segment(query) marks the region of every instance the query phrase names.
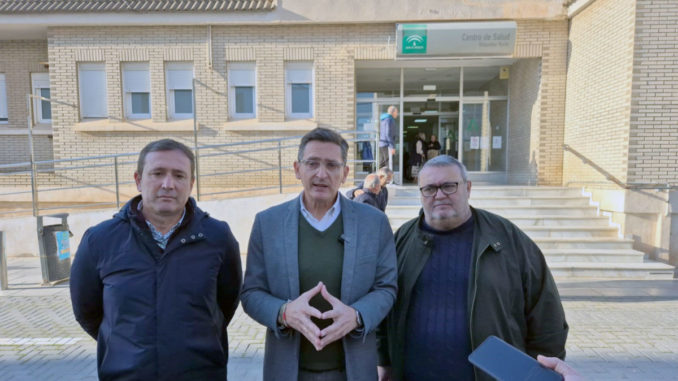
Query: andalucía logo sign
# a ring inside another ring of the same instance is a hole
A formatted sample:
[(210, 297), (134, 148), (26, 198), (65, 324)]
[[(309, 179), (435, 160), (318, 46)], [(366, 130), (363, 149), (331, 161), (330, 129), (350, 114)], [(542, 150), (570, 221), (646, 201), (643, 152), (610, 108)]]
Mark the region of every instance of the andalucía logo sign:
[(427, 32), (426, 25), (418, 24), (405, 24), (403, 27), (402, 54), (425, 54), (427, 49)]

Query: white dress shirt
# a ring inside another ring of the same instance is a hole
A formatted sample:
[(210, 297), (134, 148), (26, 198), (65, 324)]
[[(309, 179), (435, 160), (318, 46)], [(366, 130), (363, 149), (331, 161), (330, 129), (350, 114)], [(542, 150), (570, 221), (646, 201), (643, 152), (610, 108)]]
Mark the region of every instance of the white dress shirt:
[(320, 220), (316, 219), (306, 208), (304, 204), (303, 191), (300, 196), (300, 207), (301, 213), (310, 225), (315, 229), (321, 232), (327, 229), (335, 222), (341, 211), (341, 206), (340, 201), (341, 195), (337, 193), (336, 201)]

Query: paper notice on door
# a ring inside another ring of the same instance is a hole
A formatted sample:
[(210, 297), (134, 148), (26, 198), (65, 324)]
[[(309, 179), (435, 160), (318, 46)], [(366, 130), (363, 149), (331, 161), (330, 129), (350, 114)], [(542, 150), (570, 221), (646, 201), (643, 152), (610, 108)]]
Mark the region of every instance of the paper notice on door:
[(480, 137), (478, 136), (471, 136), (470, 139), (470, 149), (479, 149), (480, 147)]
[(492, 143), (492, 148), (495, 149), (501, 149), (502, 147), (502, 136), (493, 136)]
[(485, 150), (489, 148), (489, 137), (487, 136), (483, 136), (482, 138), (481, 136), (480, 147), (481, 149)]

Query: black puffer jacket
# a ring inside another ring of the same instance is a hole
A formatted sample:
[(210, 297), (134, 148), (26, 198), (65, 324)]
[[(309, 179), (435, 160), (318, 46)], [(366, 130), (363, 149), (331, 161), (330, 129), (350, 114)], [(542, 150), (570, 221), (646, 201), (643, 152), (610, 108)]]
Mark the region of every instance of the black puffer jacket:
[(225, 380), (228, 355), (227, 325), (236, 310), (242, 278), (242, 272), (238, 244), (226, 223), (212, 218), (197, 207), (193, 199), (188, 200), (185, 219), (170, 239), (164, 253), (157, 245), (143, 219), (136, 212), (141, 196), (133, 198), (114, 218), (89, 229), (85, 234), (77, 251), (71, 273), (71, 298), (76, 319), (87, 332), (97, 340), (97, 361), (100, 380)]

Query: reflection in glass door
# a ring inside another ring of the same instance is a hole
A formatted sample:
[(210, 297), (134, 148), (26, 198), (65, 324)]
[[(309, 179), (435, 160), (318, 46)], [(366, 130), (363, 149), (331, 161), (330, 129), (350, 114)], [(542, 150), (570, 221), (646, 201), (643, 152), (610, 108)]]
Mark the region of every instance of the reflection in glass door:
[[(374, 115), (375, 103), (371, 102), (362, 102), (359, 100), (356, 105), (356, 129), (359, 131), (376, 131), (375, 124), (378, 128)], [(374, 160), (376, 156), (375, 134), (358, 134), (354, 149), (356, 154), (355, 160), (368, 161)], [(369, 173), (375, 170), (374, 164), (369, 162), (358, 162), (353, 170), (357, 177), (362, 178)]]
[(483, 144), (482, 134), (483, 128), (483, 103), (463, 103), (462, 122), (463, 124), (461, 133), (462, 139), (462, 161), (469, 171), (482, 171), (482, 152), (487, 149), (487, 143)]
[[(370, 161), (377, 159), (379, 147), (375, 142), (376, 137), (375, 133), (379, 132), (381, 117), (386, 114), (391, 103), (380, 103), (359, 97), (356, 106), (356, 129), (359, 131), (369, 131), (374, 132), (371, 134), (358, 134), (358, 140), (355, 146), (356, 157), (355, 160)], [(361, 174), (360, 179), (371, 172), (375, 172), (378, 168), (372, 163), (359, 163), (354, 170), (356, 174)], [(399, 163), (399, 120), (396, 118), (396, 152), (393, 158), (393, 170), (398, 173)]]
[(504, 171), (506, 166), (507, 110), (507, 104), (506, 100), (490, 101), (486, 99), (481, 103), (465, 103), (463, 107), (462, 123), (463, 127), (461, 131), (462, 137), (462, 161), (469, 171)]
[(441, 146), (441, 153), (448, 155), (458, 159), (458, 116), (440, 116), (439, 139)]

